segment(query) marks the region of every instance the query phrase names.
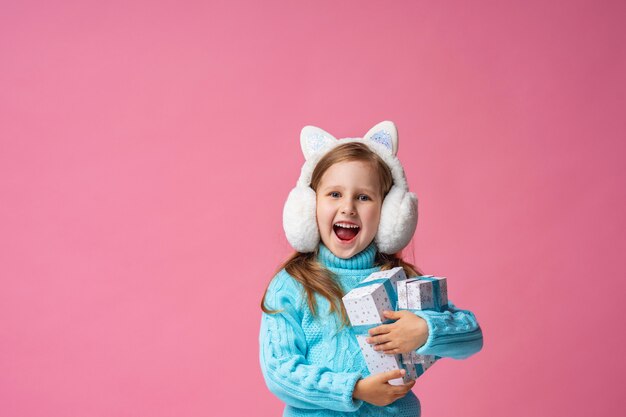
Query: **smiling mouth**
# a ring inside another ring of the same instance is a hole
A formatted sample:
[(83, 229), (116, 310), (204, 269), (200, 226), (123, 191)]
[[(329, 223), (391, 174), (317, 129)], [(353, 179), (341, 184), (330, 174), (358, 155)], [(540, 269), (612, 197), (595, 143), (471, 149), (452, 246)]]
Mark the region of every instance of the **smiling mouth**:
[(345, 241), (349, 241), (355, 238), (358, 234), (360, 230), (360, 227), (353, 225), (347, 226), (338, 224), (333, 225), (333, 229), (336, 235), (340, 240)]

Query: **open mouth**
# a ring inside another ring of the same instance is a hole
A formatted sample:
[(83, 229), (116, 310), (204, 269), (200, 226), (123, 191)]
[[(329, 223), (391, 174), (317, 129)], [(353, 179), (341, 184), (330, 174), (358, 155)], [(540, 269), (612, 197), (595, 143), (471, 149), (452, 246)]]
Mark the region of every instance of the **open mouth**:
[(360, 230), (360, 227), (356, 225), (348, 223), (344, 223), (340, 222), (333, 225), (333, 229), (336, 235), (340, 240), (345, 241), (350, 241), (356, 237)]

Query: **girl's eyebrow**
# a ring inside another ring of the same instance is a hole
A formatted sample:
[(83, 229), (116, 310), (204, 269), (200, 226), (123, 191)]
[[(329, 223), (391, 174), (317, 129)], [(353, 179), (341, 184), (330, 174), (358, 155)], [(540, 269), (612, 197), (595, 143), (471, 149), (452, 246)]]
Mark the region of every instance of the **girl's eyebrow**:
[[(330, 185), (325, 187), (321, 190), (324, 192), (327, 191), (331, 189), (339, 189), (343, 190), (344, 188), (343, 186), (339, 185)], [(369, 194), (374, 194), (375, 192), (373, 188), (364, 187), (361, 187), (357, 188), (357, 191), (362, 192), (371, 193)]]
[(344, 187), (340, 185), (329, 185), (325, 187), (324, 186), (324, 190), (333, 188), (338, 189), (343, 189)]

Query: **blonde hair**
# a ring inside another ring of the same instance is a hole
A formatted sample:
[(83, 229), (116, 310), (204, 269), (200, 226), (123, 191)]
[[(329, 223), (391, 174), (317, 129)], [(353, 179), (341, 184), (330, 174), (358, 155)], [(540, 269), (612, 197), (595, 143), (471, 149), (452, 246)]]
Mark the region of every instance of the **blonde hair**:
[[(306, 295), (308, 305), (313, 315), (317, 315), (317, 304), (315, 300), (316, 293), (326, 298), (330, 304), (330, 313), (339, 313), (343, 325), (349, 324), (346, 312), (341, 299), (344, 295), (341, 287), (335, 278), (335, 274), (323, 266), (317, 259), (318, 249), (313, 252), (305, 253), (295, 252), (276, 269), (277, 273), (283, 269), (298, 282), (301, 284)], [(393, 185), (393, 179), (390, 169), (381, 158), (364, 144), (356, 142), (352, 142), (339, 145), (322, 157), (313, 171), (311, 181), (311, 188), (316, 190), (324, 173), (334, 164), (346, 161), (357, 161), (369, 163), (379, 177), (380, 195), (384, 198)], [(377, 252), (375, 258), (375, 265), (385, 270), (400, 266), (403, 267), (408, 276), (422, 275), (420, 271), (413, 265), (404, 261), (396, 254), (385, 254)], [(268, 314), (275, 314), (280, 310), (270, 310), (265, 304), (266, 289), (261, 302), (261, 310)]]

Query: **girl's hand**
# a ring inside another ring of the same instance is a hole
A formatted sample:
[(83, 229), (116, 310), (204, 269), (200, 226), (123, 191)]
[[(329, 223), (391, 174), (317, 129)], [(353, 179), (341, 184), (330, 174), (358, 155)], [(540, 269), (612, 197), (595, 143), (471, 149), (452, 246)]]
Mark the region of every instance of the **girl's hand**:
[(409, 311), (403, 310), (401, 311), (385, 311), (384, 314), (386, 318), (397, 320), (396, 322), (379, 326), (369, 330), (370, 337), (366, 339), (366, 343), (375, 344), (374, 349), (382, 352), (386, 354), (391, 354), (408, 353), (422, 346), (428, 340), (428, 327), (426, 321), (420, 317)]
[(390, 380), (403, 377), (406, 371), (403, 369), (401, 370), (395, 370), (372, 375), (357, 381), (353, 393), (354, 398), (379, 406), (385, 406), (405, 396), (414, 385), (415, 380), (403, 385), (392, 385), (387, 382)]

